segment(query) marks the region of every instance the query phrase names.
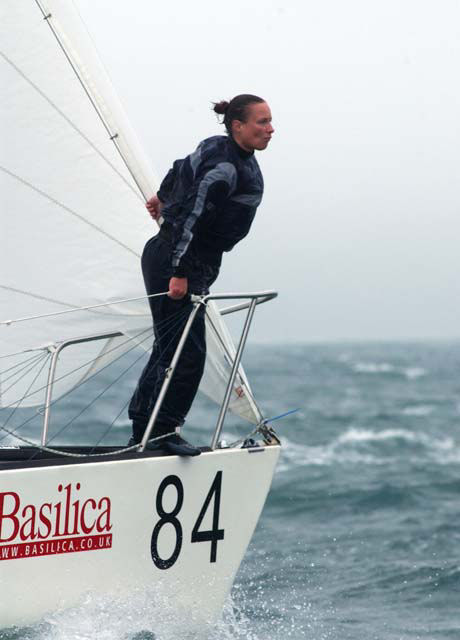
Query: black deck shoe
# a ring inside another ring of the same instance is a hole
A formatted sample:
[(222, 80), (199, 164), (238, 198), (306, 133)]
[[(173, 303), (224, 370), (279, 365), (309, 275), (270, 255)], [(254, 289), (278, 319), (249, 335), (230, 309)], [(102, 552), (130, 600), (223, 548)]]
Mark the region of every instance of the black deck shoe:
[(201, 450), (193, 445), (192, 445), (185, 440), (178, 434), (173, 434), (169, 436), (158, 442), (158, 445), (165, 451), (172, 454), (182, 456), (196, 456), (201, 454)]

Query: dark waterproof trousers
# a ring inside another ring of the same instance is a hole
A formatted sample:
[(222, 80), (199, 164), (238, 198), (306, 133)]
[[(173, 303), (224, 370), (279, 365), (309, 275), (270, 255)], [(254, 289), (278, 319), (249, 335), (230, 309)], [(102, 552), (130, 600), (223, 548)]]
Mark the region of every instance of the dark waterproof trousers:
[[(193, 306), (188, 295), (180, 300), (174, 300), (167, 296), (148, 299), (153, 318), (155, 340), (150, 358), (142, 373), (129, 406), (129, 416), (133, 423), (133, 435), (136, 441), (140, 441), (144, 432), (165, 378), (165, 373), (170, 364), (188, 318)], [(153, 437), (172, 431), (183, 424), (196, 394), (203, 373), (206, 355), (205, 326), (205, 310), (203, 306), (197, 313), (161, 407), (152, 433)], [(169, 288), (169, 281), (172, 276), (171, 257), (171, 247), (168, 241), (162, 237), (161, 234), (149, 240), (146, 245), (142, 257), (142, 270), (147, 294), (166, 292)], [(218, 275), (218, 268), (197, 263), (194, 272), (188, 282), (189, 293), (204, 294), (209, 293), (209, 287)]]

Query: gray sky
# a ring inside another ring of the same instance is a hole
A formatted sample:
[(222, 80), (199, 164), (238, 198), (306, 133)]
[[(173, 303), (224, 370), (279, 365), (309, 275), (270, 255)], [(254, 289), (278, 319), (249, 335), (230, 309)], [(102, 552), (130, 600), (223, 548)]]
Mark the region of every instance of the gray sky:
[(158, 175), (162, 177), (174, 159), (190, 153), (202, 138), (223, 132), (210, 109), (210, 102), (246, 92), (262, 95), (271, 106), (276, 132), (268, 150), (257, 154), (265, 179), (265, 195), (249, 237), (226, 256), (215, 291), (278, 289), (280, 297), (259, 310), (253, 336), (260, 341), (299, 341), (349, 339), (459, 338), (460, 298), (459, 292), (460, 164), (460, 2), (456, 0), (284, 0), (236, 0), (223, 4), (211, 0), (154, 2), (147, 0), (116, 2), (112, 0), (75, 0), (135, 129)]

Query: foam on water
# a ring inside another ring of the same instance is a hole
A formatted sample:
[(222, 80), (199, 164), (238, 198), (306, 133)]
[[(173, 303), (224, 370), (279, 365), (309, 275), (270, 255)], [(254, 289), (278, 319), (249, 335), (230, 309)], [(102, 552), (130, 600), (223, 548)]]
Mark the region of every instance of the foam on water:
[(368, 374), (388, 374), (390, 373), (405, 377), (410, 380), (415, 380), (423, 376), (427, 375), (427, 371), (423, 367), (411, 366), (405, 367), (397, 366), (387, 362), (375, 363), (377, 362), (356, 362), (351, 364), (351, 368), (355, 373)]
[[(387, 464), (393, 460), (407, 455), (407, 451), (401, 445), (411, 446), (415, 448), (422, 448), (417, 456), (411, 455), (411, 462), (427, 460), (433, 460), (440, 464), (460, 461), (460, 447), (451, 436), (438, 437), (422, 432), (415, 432), (401, 428), (392, 428), (379, 431), (353, 427), (348, 429), (325, 445), (309, 446), (298, 444), (284, 438), (281, 458), (278, 468), (278, 473), (286, 473), (294, 466), (325, 465), (339, 464), (346, 465), (362, 464), (367, 465), (378, 465)], [(379, 449), (379, 443), (393, 445), (393, 451)]]
[(301, 445), (294, 443), (284, 437), (281, 458), (277, 468), (277, 473), (282, 473), (290, 471), (293, 466), (326, 465), (331, 465), (335, 463), (346, 464), (376, 464), (383, 463), (385, 460), (380, 460), (373, 455), (364, 453), (354, 450), (340, 448), (340, 443), (337, 439), (326, 445), (310, 446)]
[[(306, 602), (294, 605), (296, 610), (302, 612), (304, 623), (299, 624), (290, 619), (282, 621), (276, 611), (272, 611), (270, 601), (265, 600), (262, 592), (256, 620), (250, 620), (241, 606), (237, 605), (230, 596), (227, 600), (221, 618), (215, 623), (194, 627), (189, 617), (180, 617), (170, 603), (163, 602), (158, 590), (152, 589), (129, 594), (131, 596), (117, 599), (88, 594), (78, 606), (52, 613), (44, 617), (42, 621), (30, 627), (0, 630), (0, 640), (268, 640), (277, 640), (311, 638), (310, 631), (315, 630), (315, 640), (327, 640), (330, 636), (319, 619), (313, 614), (311, 604)], [(244, 595), (240, 590), (239, 596), (244, 602)], [(267, 629), (271, 630), (267, 637)]]
[(416, 405), (414, 406), (409, 406), (403, 409), (401, 413), (404, 415), (418, 417), (424, 417), (432, 414), (435, 408), (431, 405)]
[(370, 373), (374, 374), (383, 373), (387, 373), (392, 372), (396, 370), (394, 366), (388, 363), (371, 363), (357, 362), (352, 367), (355, 372), (360, 373)]

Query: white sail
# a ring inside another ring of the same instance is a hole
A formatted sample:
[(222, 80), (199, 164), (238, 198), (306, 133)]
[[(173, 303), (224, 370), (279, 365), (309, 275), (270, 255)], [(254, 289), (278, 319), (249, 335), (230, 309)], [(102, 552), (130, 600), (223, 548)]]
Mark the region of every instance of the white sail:
[[(0, 259), (0, 321), (44, 314), (131, 298), (144, 296), (139, 260), (145, 242), (155, 231), (142, 203), (156, 191), (155, 178), (73, 5), (64, 1), (2, 0), (1, 9), (0, 77), (4, 89), (0, 110), (1, 136), (0, 159), (1, 222)], [(21, 407), (43, 404), (48, 366), (46, 345), (82, 336), (120, 332), (122, 336), (67, 349), (61, 353), (54, 399), (134, 345), (133, 340), (147, 350), (151, 347), (151, 316), (145, 299), (127, 303), (0, 326), (0, 406), (10, 406), (22, 400)], [(218, 402), (225, 386), (224, 379), (234, 347), (222, 327), (216, 307), (207, 311), (213, 322), (208, 331), (208, 359), (201, 389)], [(261, 420), (242, 370), (236, 383), (230, 409), (253, 422)]]

